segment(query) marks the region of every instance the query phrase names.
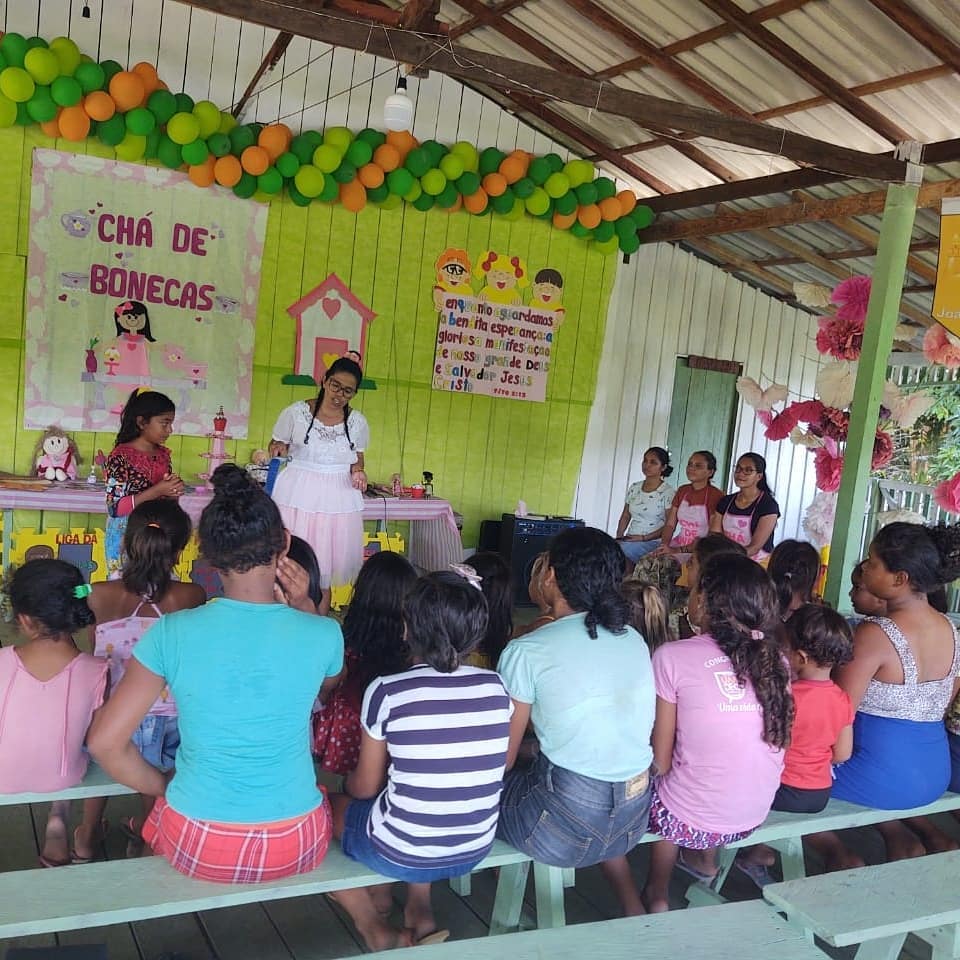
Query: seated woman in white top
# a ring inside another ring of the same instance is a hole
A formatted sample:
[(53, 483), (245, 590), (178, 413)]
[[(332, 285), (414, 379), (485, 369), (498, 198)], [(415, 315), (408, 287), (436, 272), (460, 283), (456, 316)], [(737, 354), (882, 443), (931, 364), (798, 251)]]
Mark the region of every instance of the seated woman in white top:
[(642, 463), (643, 481), (632, 483), (627, 490), (624, 507), (617, 528), (616, 538), (628, 560), (634, 564), (643, 556), (659, 547), (667, 512), (673, 501), (676, 490), (664, 481), (673, 471), (668, 451), (661, 447), (651, 447), (645, 452)]

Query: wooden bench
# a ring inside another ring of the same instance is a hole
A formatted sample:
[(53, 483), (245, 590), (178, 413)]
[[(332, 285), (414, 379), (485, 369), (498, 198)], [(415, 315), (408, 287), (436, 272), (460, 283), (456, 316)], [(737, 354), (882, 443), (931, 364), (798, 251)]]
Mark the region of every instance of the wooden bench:
[[(746, 838), (722, 849), (718, 855), (719, 878), (710, 888), (701, 883), (693, 883), (687, 891), (687, 902), (692, 905), (716, 904), (724, 901), (720, 891), (733, 865), (737, 849), (762, 844), (772, 847), (779, 854), (784, 881), (806, 877), (802, 840), (804, 836), (819, 832), (848, 829), (917, 816), (926, 816), (960, 809), (960, 794), (947, 793), (927, 806), (906, 810), (893, 811), (869, 808), (839, 800), (830, 800), (823, 812), (815, 814), (770, 813), (764, 824)], [(658, 839), (647, 834), (642, 842)]]
[(932, 960), (946, 960), (960, 957), (960, 897), (957, 890), (960, 873), (960, 852), (956, 851), (769, 885), (763, 889), (764, 898), (811, 938), (815, 935), (834, 948), (861, 944), (856, 960), (897, 960), (908, 932), (912, 933), (932, 946)]
[(134, 790), (113, 780), (100, 768), (95, 764), (91, 763), (83, 780), (79, 784), (56, 792), (44, 793), (31, 792), (14, 794), (0, 794), (0, 806), (39, 803), (49, 803), (61, 801), (136, 794)]
[[(695, 917), (683, 910), (656, 915), (578, 924), (566, 928), (531, 931), (511, 935), (508, 946), (488, 938), (455, 941), (417, 948), (416, 960), (501, 960), (507, 954), (511, 960), (581, 960), (586, 957), (602, 957), (606, 960), (635, 960), (639, 957), (674, 957), (717, 960), (825, 960), (824, 955), (805, 939), (803, 933), (790, 925), (759, 900), (719, 907), (707, 907), (696, 911)], [(370, 959), (396, 957), (395, 953), (379, 953)]]
[[(175, 871), (162, 857), (109, 861), (56, 869), (37, 869), (0, 873), (0, 939), (89, 928), (226, 907), (364, 887), (391, 881), (344, 855), (335, 841), (320, 867), (310, 873), (269, 882), (231, 885), (188, 878)], [(518, 925), (524, 889), (517, 882), (516, 867), (529, 867), (529, 858), (499, 840), (477, 870), (499, 866), (501, 870), (489, 933), (502, 933)], [(562, 869), (536, 864), (538, 927), (564, 924)]]

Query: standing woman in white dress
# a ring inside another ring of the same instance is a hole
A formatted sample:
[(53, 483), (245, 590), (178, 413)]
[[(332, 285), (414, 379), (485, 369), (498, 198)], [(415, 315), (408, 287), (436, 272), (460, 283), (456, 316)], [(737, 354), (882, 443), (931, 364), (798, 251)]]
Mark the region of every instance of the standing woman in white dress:
[(299, 401), (284, 409), (273, 426), (270, 456), (288, 456), (291, 460), (277, 478), (272, 494), (287, 528), (312, 546), (319, 562), (322, 584), (325, 589), (352, 584), (363, 563), (363, 493), (367, 485), (363, 453), (369, 442), (369, 426), (363, 415), (349, 407), (362, 379), (361, 367), (347, 356), (334, 361), (326, 373), (315, 401)]

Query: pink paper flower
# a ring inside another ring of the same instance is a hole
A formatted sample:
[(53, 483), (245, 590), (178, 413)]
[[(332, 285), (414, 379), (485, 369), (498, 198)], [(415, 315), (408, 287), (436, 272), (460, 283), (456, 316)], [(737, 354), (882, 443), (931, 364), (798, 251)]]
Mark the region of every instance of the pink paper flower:
[(843, 457), (825, 447), (817, 450), (815, 454), (815, 463), (816, 485), (818, 489), (827, 492), (834, 492), (839, 489), (843, 466)]
[(839, 360), (855, 360), (859, 358), (862, 348), (864, 322), (860, 320), (843, 319), (838, 316), (821, 317), (818, 322), (818, 331), (816, 337), (816, 345), (819, 353), (829, 355)]
[(926, 332), (923, 342), (923, 352), (927, 360), (933, 363), (942, 365), (950, 369), (960, 368), (960, 346), (955, 345), (944, 327), (938, 323), (934, 323)]
[(839, 442), (845, 441), (848, 435), (850, 418), (848, 413), (833, 407), (824, 407), (823, 412), (818, 425), (822, 436), (828, 437)]
[(781, 413), (776, 416), (766, 430), (765, 435), (767, 439), (778, 441), (787, 438), (793, 430), (800, 422), (809, 423), (817, 423), (823, 415), (824, 406), (817, 400), (795, 402), (786, 407)]
[(875, 436), (875, 440), (871, 463), (871, 470), (877, 470), (881, 469), (885, 466), (893, 459), (894, 453), (894, 446), (892, 438), (888, 432), (878, 429)]
[(936, 504), (946, 511), (955, 514), (960, 514), (960, 471), (950, 479), (942, 482), (935, 488), (933, 497)]
[(872, 283), (871, 278), (863, 276), (853, 276), (839, 283), (832, 292), (831, 301), (838, 305), (836, 317), (841, 320), (859, 322), (862, 331), (867, 312)]

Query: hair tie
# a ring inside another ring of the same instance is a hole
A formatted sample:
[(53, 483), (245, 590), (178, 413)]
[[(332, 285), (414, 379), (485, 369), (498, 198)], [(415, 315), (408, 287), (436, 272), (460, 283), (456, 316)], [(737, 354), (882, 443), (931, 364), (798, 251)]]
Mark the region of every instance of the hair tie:
[(152, 528), (161, 529), (161, 525), (155, 522), (148, 522), (145, 527)]
[(148, 386), (142, 386), (137, 389), (136, 396), (138, 397), (146, 393), (153, 392), (152, 388)]
[(758, 641), (764, 639), (764, 632), (760, 630), (756, 629), (752, 629), (750, 632), (751, 639)]
[(474, 587), (482, 592), (482, 577), (478, 574), (474, 568), (466, 564), (451, 563), (449, 566), (455, 573), (464, 579)]
[(92, 593), (92, 586), (88, 583), (84, 583), (73, 588), (72, 594), (75, 599), (84, 599)]

